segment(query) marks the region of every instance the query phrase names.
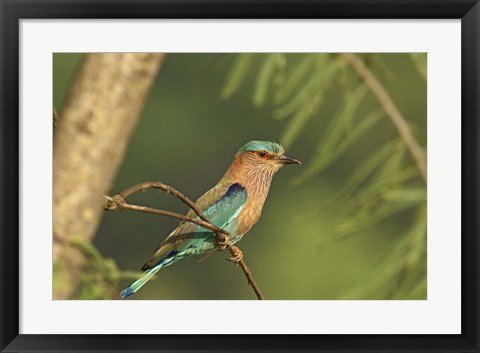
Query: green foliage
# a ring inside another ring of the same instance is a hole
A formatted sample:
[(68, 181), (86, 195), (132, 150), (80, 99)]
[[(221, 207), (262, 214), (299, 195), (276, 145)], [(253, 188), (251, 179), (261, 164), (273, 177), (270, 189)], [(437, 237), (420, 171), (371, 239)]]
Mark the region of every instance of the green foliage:
[(306, 76), (313, 68), (317, 59), (314, 55), (306, 55), (300, 64), (295, 66), (284, 80), (284, 83), (275, 91), (274, 101), (276, 105), (283, 104), (290, 97), (293, 92), (302, 82), (306, 77)]
[(235, 61), (233, 66), (228, 76), (227, 81), (221, 94), (223, 98), (228, 98), (232, 96), (239, 88), (243, 82), (244, 78), (247, 73), (253, 58), (253, 54), (246, 53), (244, 54), (238, 54)]
[(426, 80), (427, 78), (427, 54), (425, 53), (408, 53), (409, 56), (415, 66), (415, 67), (421, 76)]
[(116, 262), (112, 259), (103, 257), (96, 247), (92, 244), (84, 241), (75, 237), (71, 237), (69, 241), (73, 245), (82, 251), (87, 260), (87, 267), (80, 275), (80, 292), (75, 299), (110, 299), (118, 297), (119, 281), (124, 279), (131, 280), (136, 280), (142, 276), (142, 272), (124, 271), (120, 271), (117, 266)]
[(359, 299), (371, 297), (372, 293), (381, 290), (385, 299), (426, 299), (426, 239), (425, 235), (426, 223), (426, 204), (423, 203), (416, 207), (416, 216), (410, 228), (401, 235), (398, 239), (391, 247), (389, 253), (378, 264), (375, 270), (366, 278), (360, 278), (360, 284), (355, 289), (344, 295), (343, 299)]
[(365, 119), (358, 124), (353, 131), (351, 128), (352, 120), (354, 113), (363, 97), (367, 92), (366, 88), (361, 84), (353, 95), (347, 91), (345, 95), (345, 105), (339, 109), (337, 114), (330, 122), (324, 133), (324, 137), (320, 139), (316, 148), (307, 167), (301, 175), (292, 181), (294, 185), (298, 186), (319, 173), (325, 169), (356, 143), (359, 139), (377, 123), (384, 114), (379, 110), (370, 112)]
[(295, 141), (306, 124), (309, 119), (313, 117), (323, 102), (324, 94), (330, 83), (334, 75), (340, 67), (340, 61), (336, 60), (326, 61), (325, 57), (322, 55), (317, 58), (315, 65), (317, 70), (304, 84), (298, 87), (297, 92), (294, 91), (286, 102), (274, 111), (274, 117), (277, 119), (284, 119), (291, 116), (287, 125), (280, 138), (280, 142), (287, 148)]
[[(357, 165), (345, 173), (344, 187), (328, 201), (332, 226), (328, 226), (333, 245), (350, 237), (362, 234), (375, 227), (387, 227), (392, 220), (404, 219), (407, 226), (404, 232), (395, 236), (395, 241), (388, 252), (368, 279), (363, 279), (343, 297), (350, 299), (360, 299), (374, 296), (389, 299), (426, 299), (426, 188), (403, 140), (396, 133), (388, 140), (375, 138), (368, 155), (358, 159)], [(305, 54), (293, 60), (281, 54), (250, 54), (248, 59), (253, 71), (257, 70), (253, 102), (255, 106), (263, 106), (271, 96), (272, 116), (275, 120), (287, 120), (279, 141), (287, 148), (300, 141), (310, 121), (321, 118), (323, 129), (317, 129), (318, 138), (303, 172), (293, 180), (292, 186), (299, 187), (320, 177), (329, 168), (336, 167), (345, 155), (353, 154), (359, 145), (375, 136), (379, 123), (390, 122), (379, 101), (374, 109), (366, 110), (366, 101), (374, 98), (355, 72), (343, 60), (341, 55), (323, 54)], [(399, 74), (385, 64), (382, 56), (377, 54), (358, 54), (371, 71), (388, 81), (394, 81)], [(425, 53), (412, 53), (408, 55), (411, 65), (424, 80), (427, 76), (427, 58)], [(337, 107), (337, 112), (330, 117), (322, 112), (325, 97), (332, 93), (343, 96)], [(239, 89), (242, 78), (236, 65), (231, 69), (235, 74), (235, 90)], [(415, 128), (415, 134), (421, 133), (418, 124)], [(254, 65), (257, 60), (262, 63), (258, 66)], [(315, 216), (317, 212), (312, 212), (311, 217)]]
[(254, 106), (261, 107), (265, 104), (270, 86), (271, 85), (278, 86), (281, 84), (283, 76), (283, 71), (285, 67), (286, 63), (286, 59), (285, 54), (271, 54), (267, 55), (263, 61), (259, 74), (255, 83), (255, 88), (252, 99)]

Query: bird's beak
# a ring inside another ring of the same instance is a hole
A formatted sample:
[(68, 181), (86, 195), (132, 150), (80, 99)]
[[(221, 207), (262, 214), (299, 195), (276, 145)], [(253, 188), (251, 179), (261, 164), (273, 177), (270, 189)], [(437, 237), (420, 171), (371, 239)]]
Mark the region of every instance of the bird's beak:
[(302, 163), (298, 160), (292, 157), (285, 155), (281, 155), (283, 156), (278, 156), (276, 159), (277, 161), (282, 163), (285, 164), (300, 164)]

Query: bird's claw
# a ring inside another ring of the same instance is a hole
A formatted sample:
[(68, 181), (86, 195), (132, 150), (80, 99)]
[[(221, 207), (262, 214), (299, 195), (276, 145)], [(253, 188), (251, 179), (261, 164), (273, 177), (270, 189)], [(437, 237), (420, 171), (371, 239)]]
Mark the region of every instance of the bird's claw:
[(223, 250), (226, 249), (229, 244), (229, 242), (227, 238), (228, 237), (223, 234), (220, 234), (218, 237), (218, 242), (219, 250)]
[(233, 245), (231, 245), (230, 248), (231, 249), (230, 256), (227, 258), (225, 258), (229, 261), (230, 261), (234, 262), (238, 264), (243, 258), (243, 252), (237, 247)]

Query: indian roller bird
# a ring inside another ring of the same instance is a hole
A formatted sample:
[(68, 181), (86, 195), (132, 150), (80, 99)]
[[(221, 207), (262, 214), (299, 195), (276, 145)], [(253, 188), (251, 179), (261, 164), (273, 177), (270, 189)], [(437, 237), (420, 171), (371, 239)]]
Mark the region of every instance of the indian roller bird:
[[(217, 185), (202, 195), (195, 203), (212, 224), (229, 232), (231, 236), (227, 241), (230, 245), (238, 242), (252, 227), (259, 219), (274, 175), (284, 164), (302, 164), (296, 159), (285, 155), (284, 148), (277, 143), (266, 141), (250, 141), (238, 150), (230, 166)], [(188, 256), (210, 252), (219, 246), (214, 232), (191, 222), (182, 221), (158, 247), (152, 256), (141, 268), (146, 273), (121, 292), (122, 297), (128, 297), (135, 293), (161, 269), (170, 265)], [(186, 215), (193, 218), (197, 215), (191, 209)]]

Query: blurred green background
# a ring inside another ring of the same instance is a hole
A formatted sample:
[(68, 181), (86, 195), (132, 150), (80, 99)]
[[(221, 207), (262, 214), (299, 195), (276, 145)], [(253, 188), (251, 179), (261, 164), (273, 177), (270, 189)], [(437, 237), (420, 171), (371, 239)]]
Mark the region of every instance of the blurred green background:
[[(168, 54), (149, 96), (110, 195), (142, 181), (161, 180), (194, 199), (216, 184), (226, 170), (239, 147), (249, 140), (272, 140), (284, 143), (288, 154), (302, 160), (303, 166), (286, 166), (275, 177), (259, 223), (237, 244), (244, 252), (246, 262), (267, 299), (426, 299), (426, 188), (390, 120), (381, 113), (379, 102), (363, 86), (355, 73), (334, 54), (257, 54), (250, 56), (230, 54)], [(241, 270), (225, 260), (227, 253), (221, 252), (198, 264), (199, 257), (191, 257), (164, 269), (132, 299), (256, 299)], [(178, 223), (173, 219), (127, 211), (104, 214), (94, 244), (104, 257), (113, 259), (121, 270), (136, 271)], [(407, 120), (420, 144), (426, 147), (426, 54), (361, 54), (360, 56), (387, 90)], [(60, 112), (81, 59), (82, 54), (54, 54), (54, 106)], [(185, 213), (188, 209), (173, 197), (155, 190), (132, 196), (131, 202)], [(94, 291), (83, 294), (82, 299), (100, 299), (102, 294)], [(345, 148), (340, 148), (356, 131), (359, 135)], [(118, 291), (127, 286), (132, 280), (121, 280)], [(307, 113), (300, 113), (308, 102), (313, 102)], [(333, 70), (322, 73), (329, 64)], [(368, 118), (372, 123), (361, 127)], [(297, 96), (298, 102), (289, 107)], [(345, 121), (341, 127), (336, 121)]]

